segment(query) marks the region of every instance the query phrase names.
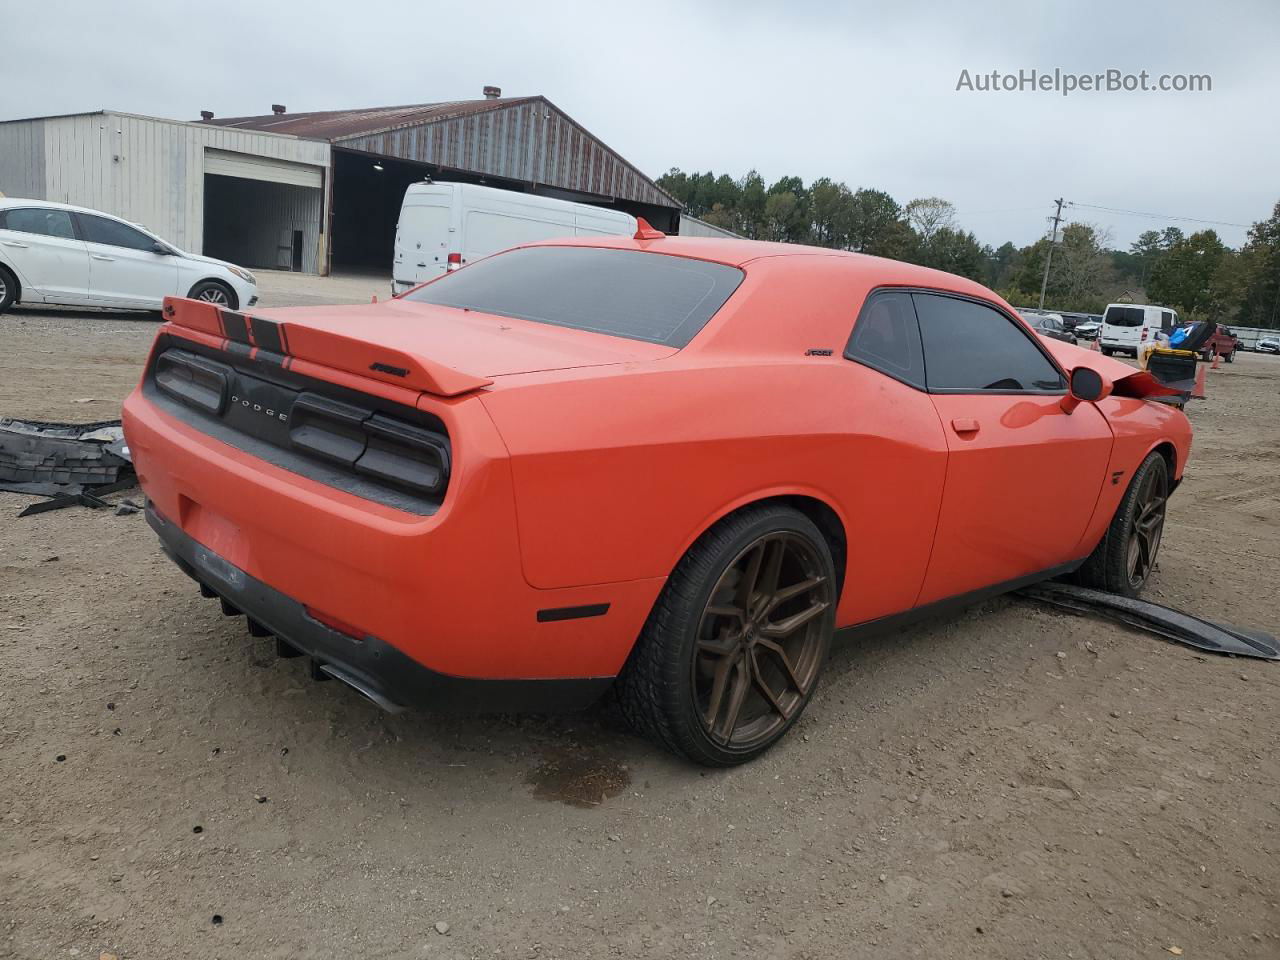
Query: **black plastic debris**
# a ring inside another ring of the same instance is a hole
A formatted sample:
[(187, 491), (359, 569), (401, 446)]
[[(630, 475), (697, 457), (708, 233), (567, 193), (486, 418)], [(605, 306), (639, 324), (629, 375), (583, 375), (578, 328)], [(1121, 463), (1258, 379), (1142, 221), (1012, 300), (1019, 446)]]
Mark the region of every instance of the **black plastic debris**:
[(1022, 596), (1074, 612), (1101, 616), (1198, 649), (1220, 654), (1280, 661), (1280, 640), (1262, 631), (1210, 621), (1154, 603), (1078, 586), (1049, 581), (1019, 590)]
[(47, 501), (29, 506), (18, 515), (27, 516), (74, 505), (102, 508), (110, 505), (99, 498), (103, 494), (133, 487), (136, 481), (119, 420), (74, 424), (0, 418), (0, 490), (49, 497)]

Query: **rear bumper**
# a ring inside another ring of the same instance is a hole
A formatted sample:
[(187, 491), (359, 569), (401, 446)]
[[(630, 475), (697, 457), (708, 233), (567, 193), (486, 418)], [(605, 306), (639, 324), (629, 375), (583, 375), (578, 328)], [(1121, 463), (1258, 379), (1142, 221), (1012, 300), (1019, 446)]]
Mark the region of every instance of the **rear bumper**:
[[(223, 442), (170, 415), (137, 390), (124, 403), (124, 429), (143, 490), (175, 537), (190, 539), (233, 568), (281, 596), (319, 612), (319, 621), (348, 623), (358, 635), (371, 636), (433, 674), (486, 681), (609, 679), (621, 669), (663, 583), (664, 577), (543, 590), (529, 586), (521, 570), (511, 473), (503, 444), (481, 404), (469, 402), (438, 405), (458, 449), (448, 495), (434, 515), (418, 515), (363, 498), (277, 466)], [(248, 611), (303, 649), (312, 650), (310, 617), (299, 630), (254, 607)], [(604, 614), (558, 620), (556, 611), (608, 604)], [(225, 597), (242, 610), (253, 601)]]
[(428, 669), (392, 645), (370, 635), (359, 638), (334, 630), (310, 616), (302, 603), (255, 578), (197, 542), (149, 505), (145, 514), (167, 554), (181, 570), (205, 588), (273, 634), (295, 652), (309, 656), (312, 675), (318, 679), (333, 678), (341, 680), (383, 708), (393, 712), (410, 707), (426, 707), (457, 712), (545, 712), (583, 709), (599, 698), (612, 682), (612, 677), (495, 680), (451, 676)]

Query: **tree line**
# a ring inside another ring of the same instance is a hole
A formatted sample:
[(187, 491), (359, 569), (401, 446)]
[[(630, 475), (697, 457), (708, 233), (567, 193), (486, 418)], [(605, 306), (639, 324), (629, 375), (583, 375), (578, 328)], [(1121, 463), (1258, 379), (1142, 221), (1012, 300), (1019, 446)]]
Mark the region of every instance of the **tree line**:
[[(770, 185), (754, 170), (739, 179), (709, 171), (688, 173), (674, 167), (657, 182), (682, 203), (688, 214), (749, 238), (806, 244), (865, 253), (918, 264), (965, 276), (991, 287), (1016, 306), (1036, 306), (1051, 242), (1048, 236), (1021, 248), (1009, 241), (997, 247), (982, 243), (960, 225), (956, 207), (941, 197), (916, 198), (902, 205), (885, 191), (850, 186), (824, 177), (806, 186), (801, 177), (783, 176)], [(1052, 251), (1045, 303), (1051, 309), (1096, 313), (1112, 301), (1152, 302), (1175, 308), (1184, 317), (1259, 327), (1280, 328), (1280, 206), (1278, 202), (1268, 219), (1252, 224), (1244, 247), (1232, 250), (1210, 229), (1187, 234), (1177, 227), (1146, 231), (1126, 250), (1113, 249), (1109, 231), (1085, 222), (1067, 223)]]

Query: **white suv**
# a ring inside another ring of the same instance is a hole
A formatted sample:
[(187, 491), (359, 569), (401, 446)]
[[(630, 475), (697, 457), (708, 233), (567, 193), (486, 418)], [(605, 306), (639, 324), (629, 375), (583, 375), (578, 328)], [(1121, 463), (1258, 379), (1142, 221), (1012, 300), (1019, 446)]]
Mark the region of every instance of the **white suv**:
[(187, 296), (235, 309), (255, 305), (258, 296), (255, 276), (243, 268), (212, 258), (187, 253), (135, 225), (98, 211), (44, 201), (0, 198), (0, 313), (16, 302), (159, 310), (166, 295)]

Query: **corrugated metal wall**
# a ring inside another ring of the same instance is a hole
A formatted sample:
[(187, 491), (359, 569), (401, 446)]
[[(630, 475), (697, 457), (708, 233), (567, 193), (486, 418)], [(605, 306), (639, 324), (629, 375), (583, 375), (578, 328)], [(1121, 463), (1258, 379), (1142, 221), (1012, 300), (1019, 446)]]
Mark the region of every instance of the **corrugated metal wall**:
[(0, 122), (0, 192), (9, 197), (45, 199), (45, 137), (43, 120)]
[(545, 100), (370, 135), (334, 140), (335, 146), (465, 170), (471, 172), (548, 185), (605, 197), (616, 197), (668, 207), (677, 206), (638, 171)]
[[(0, 129), (28, 127), (27, 137), (38, 138), (37, 125), (43, 130), (44, 199), (95, 208), (140, 223), (184, 249), (198, 253), (203, 251), (204, 205), (204, 157), (206, 147), (328, 168), (329, 144), (270, 134), (115, 113), (101, 113), (0, 124)], [(316, 270), (318, 252), (304, 269)], [(31, 177), (38, 172), (34, 160), (28, 160)]]

